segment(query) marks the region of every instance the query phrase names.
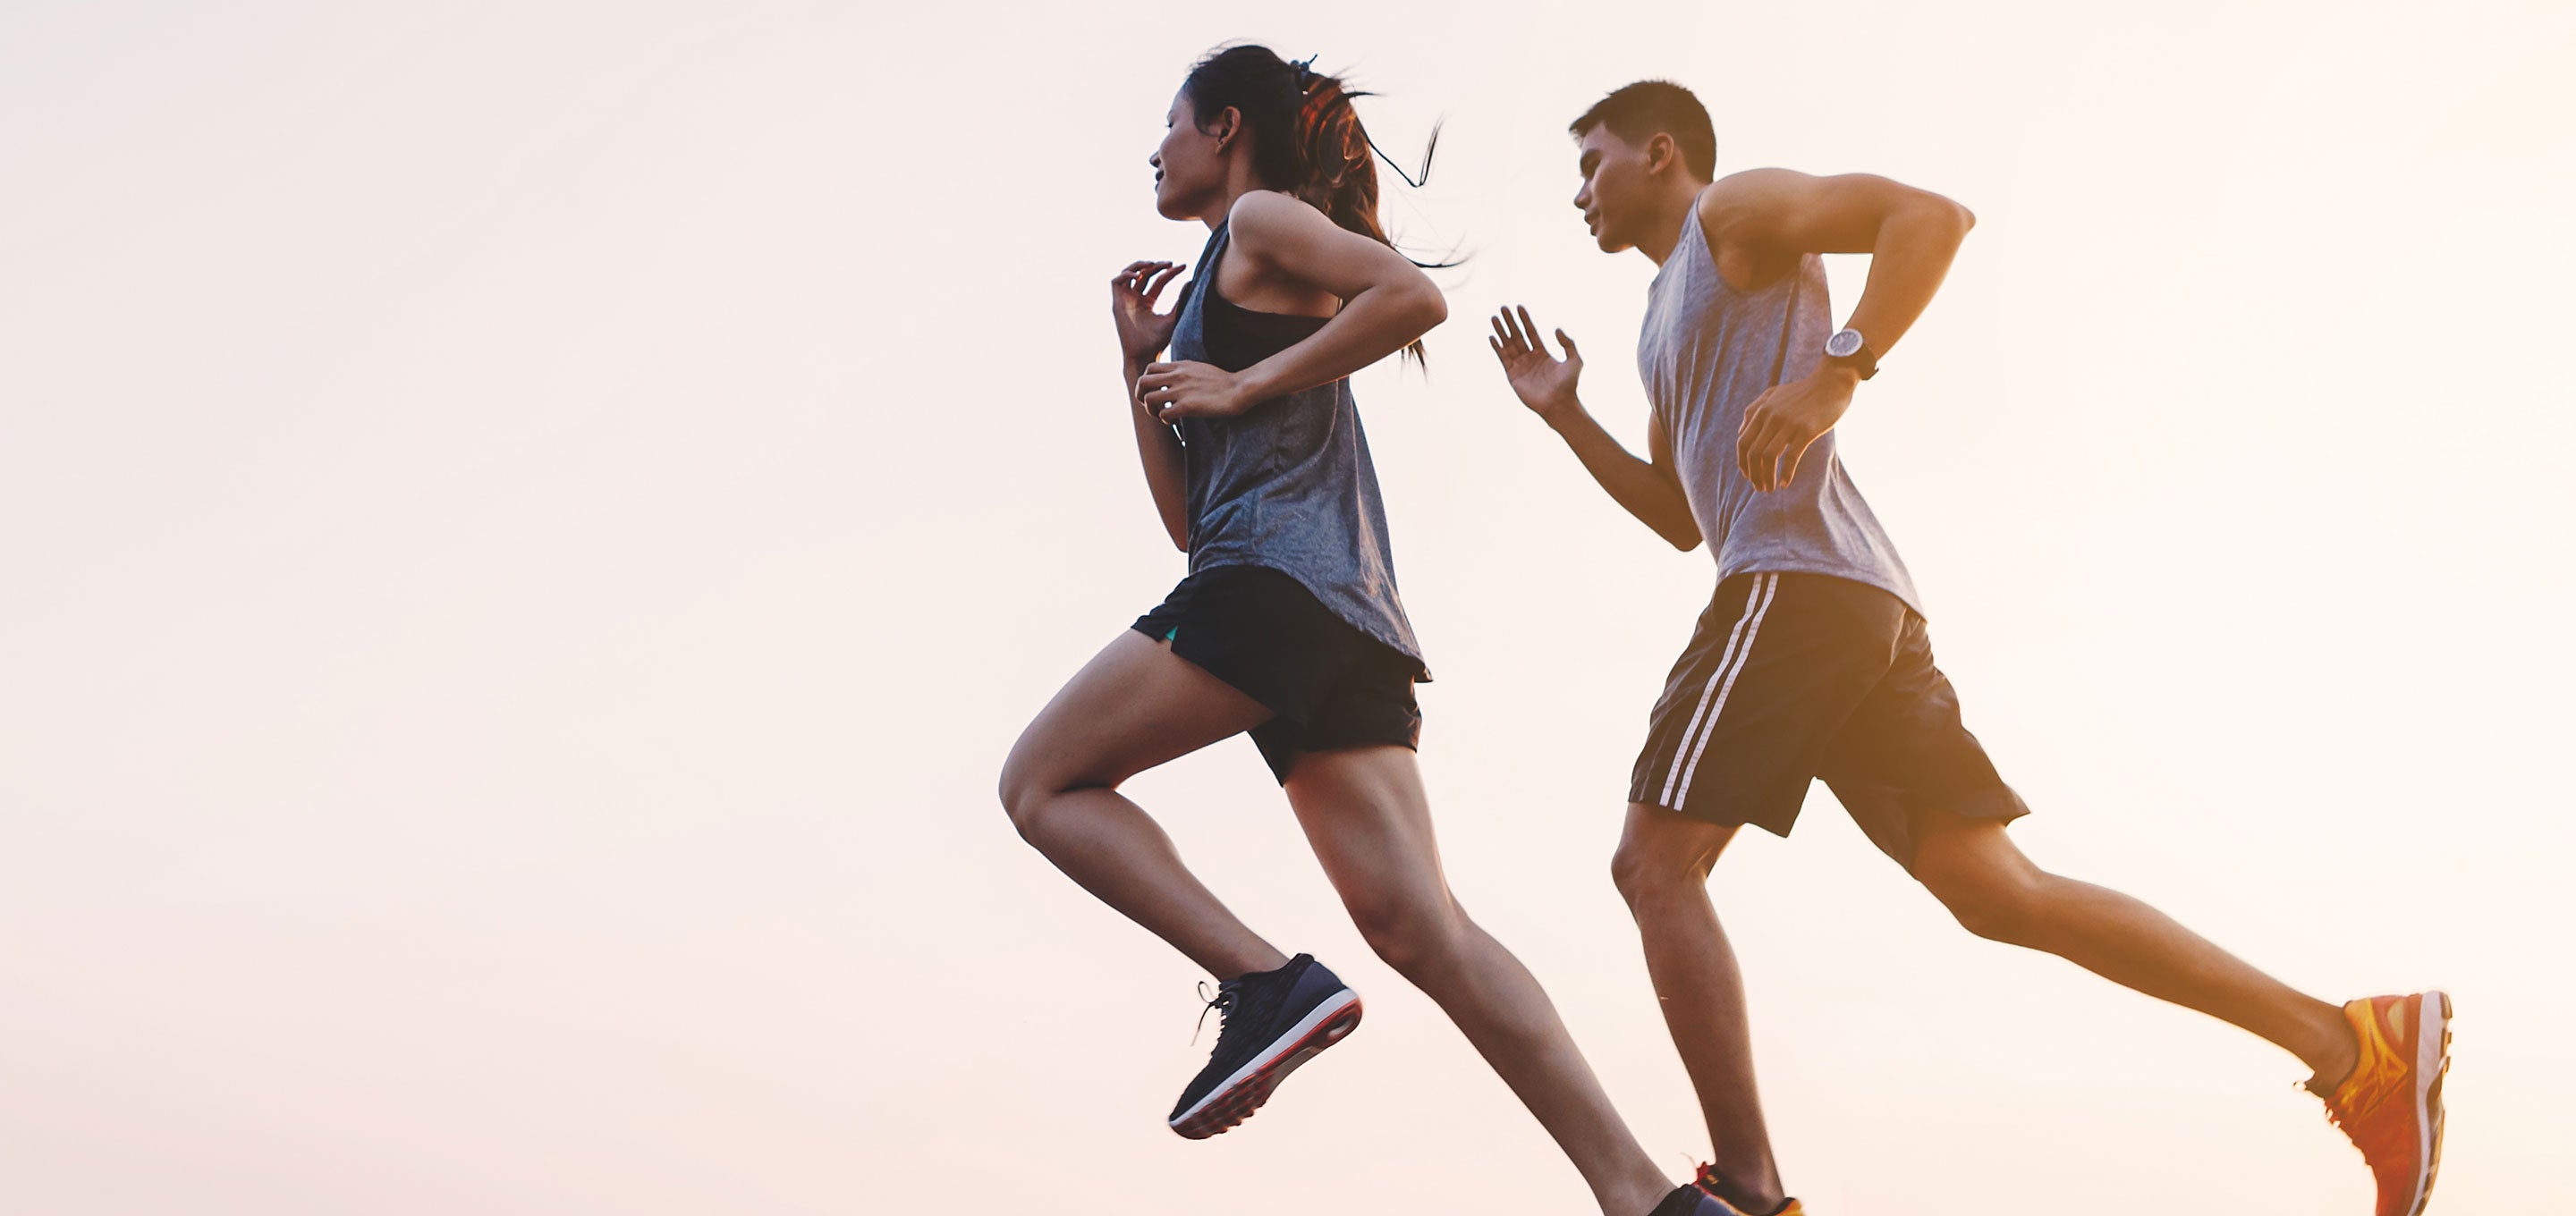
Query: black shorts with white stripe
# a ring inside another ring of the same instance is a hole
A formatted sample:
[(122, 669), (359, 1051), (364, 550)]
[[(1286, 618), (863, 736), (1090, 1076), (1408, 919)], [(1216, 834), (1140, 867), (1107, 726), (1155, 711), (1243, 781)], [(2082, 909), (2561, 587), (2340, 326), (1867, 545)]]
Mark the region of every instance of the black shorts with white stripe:
[(1962, 725), (1956, 692), (1934, 663), (1924, 620), (1895, 596), (1865, 583), (1814, 573), (1741, 573), (1722, 582), (1652, 711), (1647, 742), (1633, 769), (1629, 799), (1723, 825), (1755, 824), (1783, 837), (1791, 831), (1812, 781), (1822, 778), (1873, 842), (1901, 864), (1911, 866), (1914, 816), (1934, 812), (2010, 821), (2029, 809), (2001, 779), (1980, 744)]

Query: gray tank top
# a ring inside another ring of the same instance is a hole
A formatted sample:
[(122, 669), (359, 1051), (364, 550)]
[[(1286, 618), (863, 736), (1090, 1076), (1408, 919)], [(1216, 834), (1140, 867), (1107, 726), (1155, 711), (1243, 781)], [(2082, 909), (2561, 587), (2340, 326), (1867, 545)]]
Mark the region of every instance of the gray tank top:
[(1743, 572), (1803, 572), (1833, 576), (1881, 588), (1922, 613), (1911, 576), (1838, 458), (1835, 433), (1830, 430), (1807, 449), (1792, 484), (1766, 494), (1757, 492), (1736, 467), (1736, 444), (1744, 410), (1767, 389), (1814, 372), (1833, 323), (1821, 257), (1805, 254), (1795, 270), (1754, 292), (1739, 292), (1720, 276), (1694, 206), (1689, 212), (1678, 243), (1652, 282), (1638, 349), (1640, 375), (1655, 411), (1654, 424), (1664, 429), (1690, 507), (1724, 579)]
[[(1340, 619), (1421, 664), (1422, 655), (1397, 592), (1385, 511), (1348, 379), (1263, 401), (1231, 419), (1187, 418), (1177, 425), (1186, 453), (1190, 573), (1234, 565), (1268, 567), (1294, 578)], [(1182, 299), (1169, 357), (1240, 371), (1315, 333), (1326, 319), (1251, 311), (1225, 300), (1215, 289), (1218, 266), (1228, 243), (1227, 225), (1220, 224), (1212, 234)]]

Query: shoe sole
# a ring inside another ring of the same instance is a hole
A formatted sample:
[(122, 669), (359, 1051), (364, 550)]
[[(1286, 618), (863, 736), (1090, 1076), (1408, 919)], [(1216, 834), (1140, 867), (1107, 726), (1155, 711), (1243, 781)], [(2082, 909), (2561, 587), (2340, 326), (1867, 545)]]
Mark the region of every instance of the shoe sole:
[(2438, 1171), (2444, 1119), (2441, 1091), (2449, 1063), (2452, 1011), (2451, 1000), (2445, 992), (2434, 990), (2421, 994), (2415, 1078), (2415, 1112), (2419, 1135), (2419, 1159), (2425, 1163), (2422, 1181), (2406, 1216), (2419, 1216), (2424, 1211)]
[(1204, 1139), (1220, 1134), (1247, 1119), (1266, 1102), (1279, 1083), (1312, 1057), (1349, 1034), (1361, 1020), (1362, 1010), (1357, 992), (1345, 988), (1328, 998), (1194, 1106), (1169, 1121), (1170, 1128), (1188, 1140)]

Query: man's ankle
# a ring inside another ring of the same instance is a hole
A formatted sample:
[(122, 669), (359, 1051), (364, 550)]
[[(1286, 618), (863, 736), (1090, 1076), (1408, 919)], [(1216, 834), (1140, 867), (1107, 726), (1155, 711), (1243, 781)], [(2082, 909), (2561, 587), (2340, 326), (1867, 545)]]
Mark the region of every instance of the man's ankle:
[(2359, 1062), (2360, 1045), (2355, 1033), (2339, 1009), (2335, 1009), (2332, 1033), (2324, 1036), (2325, 1050), (2317, 1056), (2304, 1060), (2313, 1069), (2313, 1075), (2306, 1083), (2306, 1088), (2320, 1096), (2331, 1095), (2349, 1078)]

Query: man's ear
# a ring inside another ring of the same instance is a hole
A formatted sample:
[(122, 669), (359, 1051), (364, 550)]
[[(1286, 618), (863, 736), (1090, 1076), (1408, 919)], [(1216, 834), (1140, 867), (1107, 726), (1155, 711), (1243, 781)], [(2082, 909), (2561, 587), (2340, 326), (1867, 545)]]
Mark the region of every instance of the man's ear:
[(1649, 138), (1645, 150), (1649, 174), (1659, 173), (1678, 163), (1678, 152), (1677, 143), (1669, 133), (1659, 132)]

